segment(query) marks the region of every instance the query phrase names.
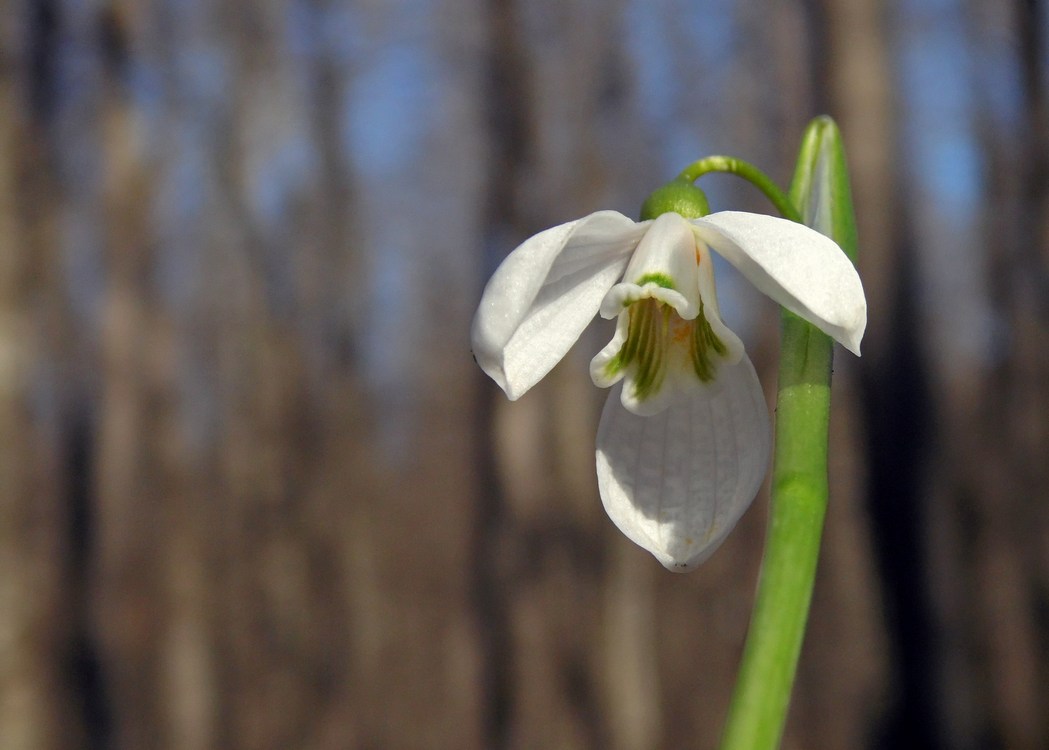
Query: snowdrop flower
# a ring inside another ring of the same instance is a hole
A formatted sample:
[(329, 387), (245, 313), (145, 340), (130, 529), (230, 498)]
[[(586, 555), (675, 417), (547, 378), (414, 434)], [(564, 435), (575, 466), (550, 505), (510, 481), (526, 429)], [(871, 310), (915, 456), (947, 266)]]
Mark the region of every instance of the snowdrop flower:
[(601, 211), (531, 236), (505, 259), (486, 286), (473, 323), (471, 344), (478, 363), (512, 401), (523, 395), (560, 361), (596, 314), (618, 320), (613, 338), (593, 359), (589, 368), (595, 385), (613, 388), (603, 410), (597, 437), (596, 463), (600, 495), (609, 517), (629, 539), (651, 552), (669, 570), (693, 569), (715, 550), (748, 507), (762, 484), (770, 460), (771, 434), (768, 411), (757, 376), (740, 340), (721, 320), (709, 250), (715, 250), (769, 297), (824, 331), (857, 355), (866, 320), (866, 305), (858, 274), (835, 242), (803, 225), (764, 215), (728, 211), (690, 219), (672, 211), (638, 223), (615, 211)]

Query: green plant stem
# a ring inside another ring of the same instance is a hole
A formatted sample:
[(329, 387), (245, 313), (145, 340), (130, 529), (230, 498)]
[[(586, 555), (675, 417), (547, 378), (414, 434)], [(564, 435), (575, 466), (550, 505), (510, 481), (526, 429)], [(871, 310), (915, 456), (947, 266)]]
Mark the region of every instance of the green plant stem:
[[(809, 612), (829, 492), (827, 470), (830, 385), (833, 344), (830, 338), (797, 316), (784, 310), (781, 325), (781, 354), (778, 391), (775, 448), (768, 530), (756, 599), (740, 669), (722, 739), (721, 750), (771, 750), (778, 747), (783, 732)], [(797, 206), (804, 206), (808, 215), (815, 153), (820, 143), (820, 130), (810, 128), (802, 153), (798, 169), (789, 198), (757, 167), (730, 157), (714, 156), (697, 161), (681, 173), (680, 179), (691, 180), (712, 171), (730, 172), (748, 180), (767, 196), (783, 217), (801, 223), (803, 218)], [(847, 250), (855, 258), (854, 225)], [(829, 235), (841, 235), (836, 226), (819, 228)], [(847, 213), (851, 221), (851, 201)]]
[(783, 217), (799, 223), (803, 220), (794, 204), (767, 175), (755, 166), (737, 158), (725, 156), (709, 156), (695, 162), (682, 170), (677, 179), (693, 182), (703, 175), (712, 172), (722, 172), (736, 175), (750, 182), (764, 194)]
[(754, 610), (721, 746), (722, 750), (770, 750), (778, 746), (783, 729), (807, 621), (828, 497), (827, 462), (832, 344), (830, 338), (790, 312), (784, 311), (781, 330), (781, 356), (777, 408), (775, 452), (767, 539)]

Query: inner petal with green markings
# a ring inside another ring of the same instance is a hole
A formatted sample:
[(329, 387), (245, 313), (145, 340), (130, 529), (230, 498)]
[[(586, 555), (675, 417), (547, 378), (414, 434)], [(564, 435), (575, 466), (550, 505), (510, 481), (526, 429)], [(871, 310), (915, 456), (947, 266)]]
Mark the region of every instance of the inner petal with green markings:
[(618, 317), (616, 333), (612, 340), (591, 362), (591, 375), (596, 385), (606, 388), (625, 378), (622, 401), (629, 410), (640, 415), (656, 414), (693, 388), (715, 387), (720, 364), (735, 364), (743, 355), (742, 343), (720, 320), (709, 252), (688, 223), (673, 214), (657, 218), (640, 244), (625, 273), (623, 282), (612, 287), (601, 306), (601, 314), (607, 318)]

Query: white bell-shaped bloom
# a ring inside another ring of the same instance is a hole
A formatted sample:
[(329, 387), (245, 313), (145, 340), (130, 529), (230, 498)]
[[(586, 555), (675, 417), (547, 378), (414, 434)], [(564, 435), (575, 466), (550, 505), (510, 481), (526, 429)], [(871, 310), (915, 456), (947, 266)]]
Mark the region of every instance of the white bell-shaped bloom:
[(601, 211), (530, 237), (506, 258), (487, 285), (473, 323), (472, 344), (477, 363), (515, 400), (556, 366), (596, 315), (618, 319), (613, 340), (592, 359), (590, 376), (599, 387), (616, 386), (605, 405), (597, 438), (597, 472), (602, 502), (614, 524), (671, 570), (690, 570), (712, 554), (755, 497), (768, 468), (772, 432), (762, 390), (741, 341), (720, 319), (709, 248), (722, 255), (762, 292), (819, 328), (857, 354), (866, 323), (866, 304), (860, 280), (851, 262), (833, 241), (804, 225), (764, 215), (728, 211), (688, 220), (673, 212), (639, 224), (614, 211)]

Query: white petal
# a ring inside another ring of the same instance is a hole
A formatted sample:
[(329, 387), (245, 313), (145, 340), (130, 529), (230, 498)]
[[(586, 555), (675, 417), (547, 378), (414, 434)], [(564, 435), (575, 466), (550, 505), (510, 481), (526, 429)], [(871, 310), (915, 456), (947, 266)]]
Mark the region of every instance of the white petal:
[(698, 269), (698, 286), (703, 305), (704, 316), (710, 324), (713, 332), (726, 347), (727, 351), (723, 361), (730, 365), (735, 365), (744, 355), (744, 347), (742, 342), (739, 338), (723, 321), (720, 314), (720, 307), (717, 296), (712, 261), (705, 243), (699, 242), (697, 248), (697, 254), (701, 259)]
[(517, 399), (548, 373), (567, 352), (595, 315), (606, 292), (620, 277), (647, 224), (638, 224), (614, 211), (600, 211), (579, 220), (558, 226), (533, 236), (508, 255), (487, 284), (472, 326), (472, 348), (478, 363), (503, 389), (510, 399)]
[(694, 319), (699, 313), (700, 302), (697, 275), (699, 259), (695, 235), (689, 222), (676, 213), (664, 213), (654, 220), (641, 240), (624, 273), (623, 281), (606, 299), (601, 310), (603, 317), (610, 318), (617, 314), (631, 301), (644, 297), (654, 297), (671, 305), (686, 320)]
[(593, 383), (600, 388), (608, 388), (622, 380), (627, 372), (627, 368), (620, 368), (610, 373), (607, 365), (619, 354), (627, 339), (629, 327), (629, 315), (622, 314), (617, 317), (616, 327), (613, 337), (608, 344), (593, 357), (590, 364), (590, 372)]
[(664, 288), (653, 282), (648, 282), (641, 286), (631, 283), (623, 282), (614, 285), (606, 294), (601, 304), (599, 312), (603, 318), (610, 319), (618, 316), (628, 307), (639, 300), (651, 298), (670, 306), (684, 319), (694, 319), (699, 312), (699, 291), (694, 283), (688, 296), (674, 289)]
[(763, 393), (750, 360), (744, 355), (737, 365), (722, 367), (714, 387), (701, 389), (657, 415), (642, 418), (622, 407), (619, 386), (610, 393), (603, 411), (597, 439), (597, 472), (601, 497), (608, 516), (627, 537), (653, 554), (669, 570), (682, 571), (692, 569), (712, 554), (751, 503), (766, 474), (770, 457), (771, 429)]
[(730, 262), (755, 286), (785, 308), (807, 320), (857, 355), (866, 324), (866, 304), (862, 286), (855, 268), (835, 242), (812, 229), (794, 222), (769, 216), (739, 212), (720, 212), (692, 221), (700, 238)]

